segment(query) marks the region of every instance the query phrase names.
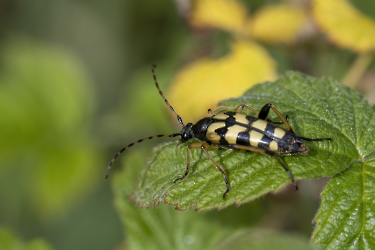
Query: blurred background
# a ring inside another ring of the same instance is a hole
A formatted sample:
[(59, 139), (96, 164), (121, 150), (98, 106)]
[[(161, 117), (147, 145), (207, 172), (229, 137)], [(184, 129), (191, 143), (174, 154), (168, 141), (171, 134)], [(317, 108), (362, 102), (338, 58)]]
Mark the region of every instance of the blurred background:
[[(170, 240), (154, 233), (161, 228), (170, 230), (175, 223), (167, 220), (176, 219), (182, 229), (199, 220), (213, 221), (238, 233), (222, 243), (218, 234), (205, 235), (201, 249), (221, 243), (220, 248), (239, 242), (245, 229), (258, 228), (273, 231), (264, 233), (269, 238), (285, 240), (284, 236), (274, 232), (287, 233), (298, 250), (307, 247), (308, 239), (313, 229), (312, 220), (319, 206), (319, 194), (328, 179), (306, 180), (299, 183), (300, 191), (296, 194), (289, 186), (276, 195), (272, 194), (240, 207), (205, 213), (179, 212), (164, 205), (160, 210), (139, 210), (125, 199), (136, 182), (137, 174), (144, 165), (153, 147), (164, 139), (144, 143), (126, 152), (114, 166), (108, 181), (104, 179), (107, 165), (116, 152), (129, 143), (151, 135), (176, 133), (180, 128), (176, 120), (163, 102), (153, 84), (151, 64), (157, 64), (156, 74), (160, 85), (170, 102), (185, 122), (193, 122), (206, 115), (208, 107), (214, 109), (221, 99), (240, 95), (255, 84), (274, 79), (288, 70), (296, 70), (316, 77), (330, 76), (364, 94), (372, 104), (375, 100), (375, 73), (372, 52), (375, 47), (375, 6), (371, 1), (275, 0), (264, 1), (256, 0), (159, 0), (93, 1), (77, 0), (1, 0), (0, 6), (0, 248), (33, 246), (37, 249), (183, 249), (193, 245), (190, 234), (165, 234), (174, 239), (174, 244), (165, 244)], [(125, 167), (136, 169), (129, 175), (119, 171)], [(136, 224), (140, 231), (133, 230)]]

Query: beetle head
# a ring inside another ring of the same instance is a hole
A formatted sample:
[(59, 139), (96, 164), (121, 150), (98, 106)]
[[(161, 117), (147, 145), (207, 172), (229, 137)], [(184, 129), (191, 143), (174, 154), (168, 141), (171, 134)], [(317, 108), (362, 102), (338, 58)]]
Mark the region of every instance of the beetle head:
[(180, 137), (180, 141), (184, 143), (185, 142), (191, 139), (192, 137), (193, 139), (193, 135), (192, 128), (193, 124), (192, 123), (188, 123), (187, 125), (183, 127), (180, 133), (181, 139)]

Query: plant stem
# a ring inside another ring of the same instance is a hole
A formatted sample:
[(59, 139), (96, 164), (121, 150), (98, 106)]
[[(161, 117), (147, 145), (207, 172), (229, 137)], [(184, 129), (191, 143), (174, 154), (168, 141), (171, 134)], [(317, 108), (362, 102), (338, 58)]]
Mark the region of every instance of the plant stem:
[(369, 64), (370, 63), (373, 56), (370, 52), (366, 54), (359, 54), (344, 77), (343, 78), (341, 82), (347, 86), (354, 88), (358, 83), (363, 75)]

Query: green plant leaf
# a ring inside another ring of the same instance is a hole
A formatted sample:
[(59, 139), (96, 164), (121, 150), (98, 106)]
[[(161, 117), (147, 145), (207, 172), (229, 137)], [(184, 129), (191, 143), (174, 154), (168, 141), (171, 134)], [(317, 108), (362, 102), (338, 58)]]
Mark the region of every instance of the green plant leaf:
[(13, 250), (52, 250), (53, 248), (45, 241), (41, 239), (35, 239), (25, 244), (18, 239), (11, 233), (7, 230), (3, 228), (0, 228), (0, 249)]
[(123, 222), (125, 229), (125, 246), (129, 249), (161, 249), (165, 250), (212, 249), (218, 250), (223, 249), (275, 249), (276, 245), (280, 250), (284, 249), (293, 250), (306, 250), (310, 249), (308, 239), (302, 235), (294, 234), (288, 234), (265, 230), (258, 228), (250, 228), (256, 221), (261, 220), (264, 209), (261, 201), (253, 202), (240, 207), (230, 207), (226, 210), (220, 211), (213, 210), (202, 213), (197, 213), (191, 210), (182, 212), (176, 210), (172, 207), (163, 204), (154, 210), (144, 209), (137, 209), (135, 205), (128, 200), (134, 185), (137, 181), (137, 176), (144, 166), (144, 160), (147, 155), (147, 150), (138, 148), (126, 158), (124, 165), (128, 166), (119, 173), (114, 176), (113, 186), (116, 207)]
[(4, 204), (2, 208), (9, 211), (8, 218), (19, 219), (25, 206), (30, 208), (41, 218), (49, 220), (52, 216), (63, 213), (98, 183), (100, 169), (91, 167), (97, 164), (97, 145), (87, 131), (87, 123), (91, 118), (93, 98), (85, 71), (78, 61), (67, 51), (23, 37), (16, 37), (4, 44), (4, 51), (0, 59), (2, 63), (0, 74), (0, 112), (2, 116), (0, 123), (1, 138), (3, 143), (0, 144), (0, 183), (5, 186), (12, 186), (12, 196), (6, 188), (1, 188), (0, 197)]
[(171, 206), (162, 205), (154, 210), (140, 210), (132, 203), (128, 201), (132, 189), (137, 180), (137, 176), (144, 165), (144, 161), (145, 153), (135, 153), (127, 157), (125, 164), (129, 167), (124, 168), (119, 175), (116, 175), (113, 183), (115, 195), (115, 204), (124, 224), (126, 233), (126, 242), (129, 249), (162, 249), (167, 250), (186, 249), (210, 249), (216, 244), (230, 231), (228, 227), (222, 227), (218, 221), (211, 219), (204, 213), (197, 214), (193, 211), (187, 211), (184, 213), (174, 210)]
[(374, 210), (374, 166), (374, 158), (358, 162), (353, 162), (349, 169), (331, 179), (322, 193), (322, 202), (318, 213), (315, 218), (315, 222), (317, 222), (317, 226), (312, 237), (312, 241), (321, 248), (328, 249), (374, 249), (375, 245), (374, 235), (375, 227), (375, 218), (373, 218)]
[[(373, 207), (374, 201), (373, 179), (374, 173), (371, 162), (374, 156), (375, 142), (373, 132), (375, 128), (374, 111), (365, 99), (349, 88), (344, 86), (329, 78), (312, 78), (299, 73), (289, 72), (274, 83), (269, 82), (257, 85), (238, 98), (234, 98), (223, 101), (222, 104), (233, 109), (242, 103), (247, 104), (259, 110), (265, 103), (273, 103), (284, 116), (288, 115), (290, 124), (297, 135), (310, 138), (332, 138), (332, 141), (306, 142), (310, 150), (308, 155), (280, 157), (293, 174), (296, 179), (317, 178), (327, 176), (334, 176), (322, 194), (322, 207), (315, 220), (318, 224), (313, 238), (313, 242), (324, 247), (330, 245), (339, 246), (334, 241), (339, 240), (344, 231), (348, 242), (341, 241), (342, 244), (363, 245), (375, 246), (373, 235), (374, 224), (369, 216), (375, 212)], [(173, 180), (185, 174), (187, 144), (177, 146), (177, 142), (159, 145), (140, 177), (140, 181), (133, 193), (133, 198), (139, 207), (155, 207), (161, 202), (170, 204), (181, 210), (192, 209), (198, 210), (221, 209), (234, 203), (238, 205), (259, 197), (271, 191), (278, 191), (291, 181), (289, 177), (277, 161), (268, 155), (250, 152), (223, 150), (210, 152), (215, 161), (225, 169), (229, 180), (231, 191), (225, 200), (221, 199), (226, 188), (222, 176), (200, 150), (195, 149), (191, 150), (191, 170), (185, 180), (174, 183)], [(358, 176), (354, 186), (350, 185), (347, 190), (343, 189), (347, 186), (335, 179), (352, 179)], [(359, 218), (355, 223), (349, 223), (352, 213), (356, 213)], [(270, 112), (270, 118), (276, 121), (276, 115)], [(323, 231), (328, 229), (335, 231), (330, 235)], [(333, 182), (340, 186), (332, 189)], [(351, 200), (345, 199), (346, 194)], [(348, 203), (352, 206), (342, 206)]]
[(272, 250), (276, 249), (281, 250), (313, 250), (313, 248), (308, 244), (308, 240), (303, 236), (294, 234), (295, 235), (289, 235), (284, 233), (269, 231), (262, 229), (256, 228), (258, 229), (249, 229), (239, 230), (235, 233), (226, 238), (215, 247), (214, 250), (224, 250), (228, 249), (245, 250), (251, 249), (252, 250)]

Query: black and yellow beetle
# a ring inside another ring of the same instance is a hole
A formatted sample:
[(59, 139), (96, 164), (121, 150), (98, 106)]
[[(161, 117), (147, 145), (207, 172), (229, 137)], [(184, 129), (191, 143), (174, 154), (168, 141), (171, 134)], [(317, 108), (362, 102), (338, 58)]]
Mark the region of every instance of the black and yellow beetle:
[[(147, 137), (134, 142), (121, 149), (113, 158), (109, 164), (107, 170), (106, 179), (108, 177), (111, 166), (116, 158), (124, 151), (128, 148), (143, 141), (159, 137), (173, 137), (180, 136), (180, 142), (184, 143), (193, 138), (197, 139), (202, 142), (196, 142), (189, 144), (187, 151), (186, 162), (186, 170), (184, 175), (173, 182), (181, 181), (188, 175), (190, 163), (189, 158), (189, 152), (191, 148), (200, 148), (221, 173), (226, 184), (226, 189), (223, 198), (229, 193), (229, 184), (224, 169), (218, 165), (208, 152), (209, 151), (224, 149), (233, 149), (251, 151), (271, 155), (280, 163), (289, 176), (296, 189), (299, 190), (295, 182), (293, 176), (287, 168), (276, 155), (303, 155), (307, 154), (309, 150), (303, 142), (304, 140), (311, 141), (316, 141), (331, 140), (331, 138), (320, 138), (312, 139), (298, 136), (297, 137), (287, 121), (288, 117), (284, 118), (278, 110), (270, 103), (264, 105), (260, 112), (245, 104), (241, 104), (233, 111), (222, 110), (214, 116), (211, 110), (208, 110), (208, 117), (201, 119), (195, 124), (189, 123), (185, 126), (182, 121), (181, 117), (177, 114), (164, 96), (157, 82), (153, 65), (152, 72), (155, 84), (165, 102), (176, 116), (179, 122), (183, 126), (181, 132), (169, 135), (164, 134)], [(270, 109), (273, 110), (282, 122), (274, 122), (267, 117)], [(242, 112), (243, 108), (247, 108), (254, 113), (257, 114), (257, 118), (243, 114)], [(275, 125), (285, 124), (286, 130)]]

